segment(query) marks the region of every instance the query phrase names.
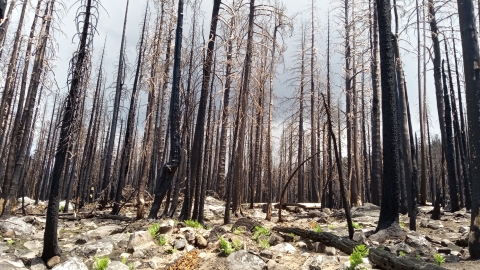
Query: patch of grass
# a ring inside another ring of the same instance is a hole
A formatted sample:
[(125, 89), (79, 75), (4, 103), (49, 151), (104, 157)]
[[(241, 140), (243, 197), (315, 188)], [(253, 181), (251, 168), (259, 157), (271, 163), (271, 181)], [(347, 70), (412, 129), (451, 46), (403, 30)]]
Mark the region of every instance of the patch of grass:
[(293, 237), (294, 239), (295, 235), (294, 233), (290, 233), (289, 235), (292, 239)]
[(235, 238), (235, 240), (234, 238), (231, 244), (232, 248), (237, 251), (243, 249), (243, 244), (239, 239)]
[(254, 230), (255, 232), (253, 238), (254, 240), (258, 240), (261, 235), (268, 236), (270, 235), (270, 230), (268, 228), (257, 226), (255, 226)]
[(261, 249), (266, 249), (270, 248), (270, 245), (268, 239), (262, 238), (264, 239), (260, 239), (259, 244)]
[(335, 226), (336, 225), (333, 224), (329, 225), (329, 229), (332, 230), (336, 229), (335, 228)]
[(98, 270), (105, 270), (108, 266), (110, 262), (109, 258), (108, 257), (100, 258), (95, 257), (94, 259), (95, 263), (95, 269)]
[(322, 233), (323, 230), (321, 229), (320, 225), (318, 225), (314, 228), (314, 232), (318, 233)]
[(187, 227), (198, 228), (203, 228), (203, 227), (198, 221), (194, 220), (186, 220), (184, 221)]
[(440, 266), (445, 263), (445, 258), (443, 257), (439, 254), (434, 254), (434, 260), (435, 264), (436, 264)]
[(229, 241), (220, 236), (219, 235), (220, 245), (220, 249), (221, 253), (225, 254), (227, 256), (231, 254), (231, 253), (235, 251), (235, 249), (234, 249)]
[(400, 221), (399, 224), (402, 229), (405, 228), (405, 223)]
[(153, 238), (155, 238), (159, 232), (160, 230), (160, 224), (158, 223), (153, 223), (148, 229), (149, 232)]
[(167, 239), (166, 235), (161, 235), (158, 240), (158, 244), (161, 246), (162, 246), (166, 245), (167, 241)]
[(419, 254), (417, 254), (416, 259), (421, 260), (422, 260), (421, 255)]
[(367, 246), (362, 244), (363, 245), (360, 245), (356, 246), (353, 252), (350, 256), (349, 258), (350, 262), (350, 269), (355, 269), (356, 267), (357, 266), (363, 263), (363, 258), (368, 256), (369, 250)]
[(242, 228), (238, 227), (236, 228), (235, 228), (233, 232), (235, 235), (240, 235), (244, 233), (242, 232), (244, 232)]
[(176, 252), (177, 250), (173, 248), (168, 248), (170, 249), (166, 249), (165, 252), (168, 254), (172, 254)]
[(406, 253), (405, 252), (400, 250), (399, 253), (399, 254), (401, 257), (405, 257), (406, 255)]
[(122, 264), (126, 265), (127, 263), (127, 257), (122, 258), (122, 262), (121, 260)]
[(61, 205), (63, 206), (59, 206), (59, 211), (64, 211), (65, 209), (65, 205)]
[(135, 269), (135, 265), (132, 261), (132, 263), (130, 263), (128, 267), (129, 267), (129, 270), (134, 270)]
[[(361, 229), (364, 227), (358, 223), (354, 222), (353, 221), (352, 225), (354, 229)], [(346, 227), (348, 227), (348, 223), (346, 223)]]
[(16, 242), (14, 240), (10, 239), (8, 240), (7, 241), (8, 245), (12, 245)]
[(130, 233), (130, 232), (127, 231), (126, 234), (129, 239), (131, 234)]

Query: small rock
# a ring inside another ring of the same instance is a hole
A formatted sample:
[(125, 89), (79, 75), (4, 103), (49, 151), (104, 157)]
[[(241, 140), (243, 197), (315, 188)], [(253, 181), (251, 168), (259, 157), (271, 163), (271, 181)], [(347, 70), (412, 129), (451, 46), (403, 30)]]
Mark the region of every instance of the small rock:
[(127, 247), (127, 252), (132, 253), (133, 253), (138, 250), (145, 249), (156, 245), (151, 235), (148, 231), (140, 231), (134, 233), (130, 235), (130, 238)]
[(267, 269), (275, 269), (277, 264), (274, 260), (269, 260), (267, 263)]
[(329, 208), (325, 208), (321, 210), (326, 214), (330, 216), (332, 213), (332, 212)]
[(44, 262), (41, 258), (37, 257), (31, 261), (31, 265), (30, 270), (46, 270), (47, 268)]
[(133, 258), (144, 258), (145, 256), (145, 255), (142, 250), (135, 250), (132, 255)]
[(49, 269), (54, 267), (60, 263), (61, 259), (59, 256), (55, 256), (51, 258), (50, 258), (47, 263), (47, 266)]
[(401, 242), (397, 244), (390, 248), (391, 252), (396, 253), (394, 254), (399, 254), (400, 251), (407, 253), (411, 253), (412, 251), (410, 247), (405, 243), (403, 242)]
[(227, 258), (227, 265), (226, 270), (242, 270), (246, 269), (253, 270), (264, 270), (268, 265), (260, 257), (253, 254), (249, 252), (244, 250), (240, 250), (231, 254)]
[(326, 247), (327, 247), (324, 243), (320, 242), (316, 242), (315, 245), (315, 251), (318, 253), (325, 253), (326, 251)]
[(3, 235), (4, 238), (15, 238), (16, 236), (15, 231), (11, 229), (10, 229), (6, 231)]
[(423, 236), (419, 235), (408, 234), (405, 240), (405, 243), (414, 248), (425, 254), (426, 254), (430, 253), (431, 247), (431, 245)]
[(210, 242), (214, 242), (218, 241), (218, 236), (222, 236), (223, 235), (227, 232), (223, 227), (216, 225), (211, 229), (211, 230), (208, 237), (208, 241)]
[(336, 249), (332, 247), (328, 247), (327, 246), (326, 251), (325, 253), (329, 256), (335, 256), (336, 254)]
[(271, 233), (271, 234), (268, 239), (268, 241), (270, 245), (270, 246), (274, 246), (284, 242), (284, 238), (281, 236), (275, 233)]
[(458, 262), (460, 261), (460, 257), (450, 254), (451, 255), (447, 255), (444, 257), (446, 262), (453, 263)]
[(111, 261), (106, 269), (107, 270), (129, 270), (129, 267), (126, 265), (118, 261)]
[(296, 241), (296, 246), (299, 248), (307, 248), (307, 244), (306, 243), (302, 241), (298, 241), (297, 243)]
[(195, 234), (193, 232), (187, 231), (186, 231), (184, 235), (186, 240), (188, 241), (186, 242), (193, 244), (195, 240)]
[(83, 245), (81, 249), (82, 253), (83, 256), (88, 257), (100, 257), (109, 255), (113, 252), (114, 246), (112, 242), (108, 241), (97, 241), (99, 242), (95, 242)]
[(271, 247), (271, 250), (277, 251), (285, 253), (294, 253), (296, 250), (297, 249), (290, 244), (288, 243), (282, 243), (275, 246)]
[(199, 235), (197, 235), (195, 239), (196, 245), (198, 247), (201, 249), (203, 249), (207, 247), (208, 246), (208, 242), (203, 236)]
[(452, 250), (459, 251), (463, 248), (457, 246), (450, 241), (451, 240), (446, 239), (442, 239), (441, 243), (443, 247), (447, 247), (451, 249)]
[(467, 226), (463, 226), (459, 227), (459, 228), (458, 232), (462, 234), (466, 233), (470, 231), (470, 228)]
[(174, 225), (174, 221), (170, 219), (169, 219), (160, 224), (159, 234), (168, 234), (172, 232), (173, 230)]
[(178, 229), (183, 228), (187, 227), (185, 226), (187, 225), (183, 222), (178, 222), (177, 227)]
[(232, 227), (232, 231), (239, 227), (244, 226), (247, 230), (248, 231), (253, 231), (254, 227), (256, 226), (260, 226), (262, 225), (258, 222), (252, 219), (248, 218), (240, 218), (234, 223)]
[(318, 211), (319, 210), (313, 210), (308, 212), (308, 216), (311, 218), (328, 218), (328, 215), (326, 213)]
[(88, 270), (88, 267), (83, 262), (76, 258), (72, 258), (62, 263), (57, 265), (51, 270)]
[(268, 259), (272, 259), (273, 257), (273, 253), (269, 250), (263, 250), (260, 252), (260, 256)]
[(190, 245), (187, 244), (186, 249), (187, 252), (190, 252), (194, 250), (196, 248), (194, 246)]
[(102, 226), (94, 230), (89, 231), (85, 234), (90, 238), (95, 239), (101, 239), (107, 236), (114, 234), (119, 233), (122, 231), (123, 231), (123, 227), (115, 225), (108, 225), (106, 226)]
[(455, 241), (455, 243), (457, 246), (464, 247), (468, 247), (468, 237), (469, 233), (467, 232), (463, 234), (460, 238)]
[(356, 232), (355, 230), (352, 240), (358, 242), (363, 243), (365, 239), (365, 236), (363, 232), (364, 231), (358, 230)]
[(175, 242), (174, 247), (174, 249), (179, 250), (183, 250), (187, 244), (187, 243), (186, 239), (182, 238), (178, 238)]

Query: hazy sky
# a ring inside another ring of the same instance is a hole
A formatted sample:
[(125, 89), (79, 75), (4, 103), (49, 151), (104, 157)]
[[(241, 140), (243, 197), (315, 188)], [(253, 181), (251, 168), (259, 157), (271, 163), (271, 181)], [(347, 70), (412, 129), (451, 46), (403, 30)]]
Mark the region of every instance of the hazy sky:
[[(102, 0), (98, 24), (97, 33), (94, 40), (94, 65), (98, 64), (99, 55), (103, 47), (103, 43), (106, 39), (106, 52), (105, 65), (107, 73), (108, 86), (114, 81), (115, 68), (118, 62), (117, 58), (120, 48), (121, 34), (125, 9), (126, 0)], [(62, 91), (66, 91), (68, 63), (73, 53), (77, 47), (78, 37), (74, 37), (76, 30), (74, 18), (79, 6), (78, 1), (64, 0), (66, 11), (58, 14), (62, 21), (59, 26), (62, 33), (58, 31), (55, 36), (58, 43), (58, 60), (54, 69), (56, 79)], [(127, 34), (127, 47), (129, 62), (133, 63), (137, 54), (136, 47), (139, 37), (143, 15), (147, 0), (131, 0), (128, 17)], [(418, 115), (417, 62), (415, 54), (402, 51), (414, 127), (414, 131), (418, 131)], [(325, 53), (327, 32), (327, 14), (333, 16), (340, 11), (329, 11), (330, 4), (328, 0), (315, 0), (318, 9), (317, 16), (319, 28), (317, 35), (316, 47), (321, 54)], [(298, 34), (299, 24), (302, 17), (306, 17), (306, 21), (310, 19), (310, 6), (311, 0), (282, 0), (287, 8), (287, 14), (297, 14), (295, 24), (296, 30), (293, 35)], [(336, 45), (332, 61), (332, 70), (334, 74), (333, 92), (339, 93), (344, 84), (341, 78), (341, 74), (344, 62), (339, 50), (340, 45)], [(282, 66), (277, 70), (276, 91), (277, 96), (292, 96), (294, 89), (287, 87), (286, 79), (291, 75), (285, 72)], [(429, 72), (428, 79), (428, 98), (431, 108), (432, 124), (438, 127), (433, 81), (433, 73)], [(285, 55), (285, 68), (291, 67), (291, 56), (297, 44), (297, 35), (285, 40), (288, 44), (288, 49)], [(202, 6), (205, 18), (205, 25), (209, 22), (211, 14), (212, 0), (204, 0)], [(339, 31), (343, 31), (338, 23), (332, 22), (332, 34), (333, 42), (341, 43)], [(184, 21), (185, 27), (184, 36), (190, 25), (190, 10), (187, 5)], [(416, 33), (410, 32), (401, 37), (409, 40), (416, 45)], [(31, 0), (30, 16), (31, 18), (36, 4), (36, 0)], [(412, 49), (406, 42), (402, 42), (402, 48)], [(30, 27), (30, 23), (27, 23), (24, 31)], [(428, 68), (430, 71), (432, 66), (430, 61)], [(337, 1), (333, 1), (334, 5), (338, 5)], [(427, 38), (431, 37), (427, 31)], [(369, 88), (370, 82), (366, 81)], [(17, 12), (21, 9), (19, 5)], [(321, 61), (326, 61), (320, 57)]]

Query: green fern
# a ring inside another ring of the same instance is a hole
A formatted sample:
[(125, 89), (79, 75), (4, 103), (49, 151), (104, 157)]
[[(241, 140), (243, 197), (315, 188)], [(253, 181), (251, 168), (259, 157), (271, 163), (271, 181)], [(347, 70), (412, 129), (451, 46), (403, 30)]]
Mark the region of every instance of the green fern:
[(362, 244), (355, 247), (352, 254), (351, 254), (349, 258), (350, 264), (350, 269), (355, 269), (355, 267), (363, 263), (363, 258), (368, 256), (369, 250), (367, 246)]
[(440, 266), (445, 263), (445, 258), (443, 257), (439, 254), (434, 254), (435, 265), (436, 264)]
[(254, 230), (255, 232), (253, 238), (253, 239), (257, 241), (258, 240), (260, 236), (264, 235), (265, 236), (269, 236), (270, 234), (270, 230), (267, 228), (262, 227), (258, 226), (255, 226)]
[(186, 220), (184, 221), (187, 227), (198, 228), (203, 228), (203, 227), (198, 221), (194, 220)]
[(158, 240), (158, 244), (161, 246), (162, 246), (166, 245), (167, 241), (167, 239), (166, 235), (161, 235)]
[(318, 233), (322, 233), (323, 230), (322, 229), (320, 226), (321, 225), (316, 225), (315, 229), (314, 227), (314, 232)]
[(270, 245), (268, 239), (262, 238), (264, 239), (260, 239), (259, 244), (260, 248), (262, 249), (266, 249), (270, 248)]
[(155, 238), (159, 232), (160, 230), (160, 224), (156, 223), (153, 223), (148, 229), (149, 232), (153, 238)]
[(235, 251), (235, 249), (234, 249), (229, 241), (225, 239), (221, 236), (219, 236), (220, 244), (220, 249), (221, 253), (225, 254), (227, 256), (231, 254), (231, 253)]
[(105, 270), (108, 266), (110, 262), (109, 258), (105, 257), (103, 258), (99, 258), (95, 257), (94, 259), (95, 263), (95, 269), (98, 270)]

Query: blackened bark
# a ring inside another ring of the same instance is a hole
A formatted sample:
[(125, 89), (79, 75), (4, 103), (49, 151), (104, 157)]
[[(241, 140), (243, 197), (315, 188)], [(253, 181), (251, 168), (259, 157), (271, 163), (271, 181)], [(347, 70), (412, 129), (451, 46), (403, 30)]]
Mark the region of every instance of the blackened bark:
[(478, 37), (476, 26), (474, 20), (474, 8), (472, 0), (457, 0), (461, 32), (463, 52), (466, 87), (467, 115), (469, 129), (468, 129), (470, 156), (470, 176), (472, 180), (472, 198), (471, 221), (471, 229), (469, 237), (469, 249), (471, 257), (476, 259), (480, 258), (480, 180), (480, 156), (480, 84), (480, 70), (479, 66), (480, 60)]
[(395, 76), (394, 51), (392, 40), (393, 36), (391, 32), (391, 6), (389, 0), (378, 0), (377, 3), (380, 44), (381, 69), (382, 92), (383, 130), (383, 172), (382, 201), (381, 208), (377, 231), (391, 227), (399, 227), (398, 221), (399, 217), (400, 175), (398, 149), (399, 145), (398, 138), (398, 122), (396, 110), (396, 94), (394, 80)]
[(58, 236), (57, 232), (58, 224), (59, 200), (59, 186), (65, 161), (68, 153), (72, 147), (71, 140), (75, 135), (75, 123), (77, 120), (77, 111), (79, 104), (79, 91), (82, 84), (82, 77), (85, 71), (84, 63), (88, 57), (87, 52), (89, 46), (91, 42), (89, 39), (89, 34), (93, 36), (94, 33), (88, 33), (91, 26), (90, 17), (91, 19), (92, 0), (87, 0), (83, 20), (83, 27), (80, 39), (78, 53), (75, 57), (74, 66), (69, 94), (66, 100), (65, 109), (61, 126), (60, 136), (55, 158), (52, 182), (50, 193), (45, 226), (43, 251), (41, 256), (44, 262), (48, 262), (52, 257), (61, 255), (61, 251), (58, 244)]
[(173, 79), (172, 89), (170, 103), (169, 128), (170, 138), (170, 151), (169, 160), (163, 167), (161, 173), (157, 178), (155, 190), (155, 197), (148, 218), (151, 219), (156, 219), (161, 204), (168, 190), (171, 189), (173, 180), (181, 160), (181, 150), (180, 121), (181, 117), (180, 106), (180, 90), (181, 68), (180, 70), (183, 26), (183, 10), (184, 2), (183, 0), (179, 0), (177, 16), (177, 24), (175, 42), (174, 60)]

